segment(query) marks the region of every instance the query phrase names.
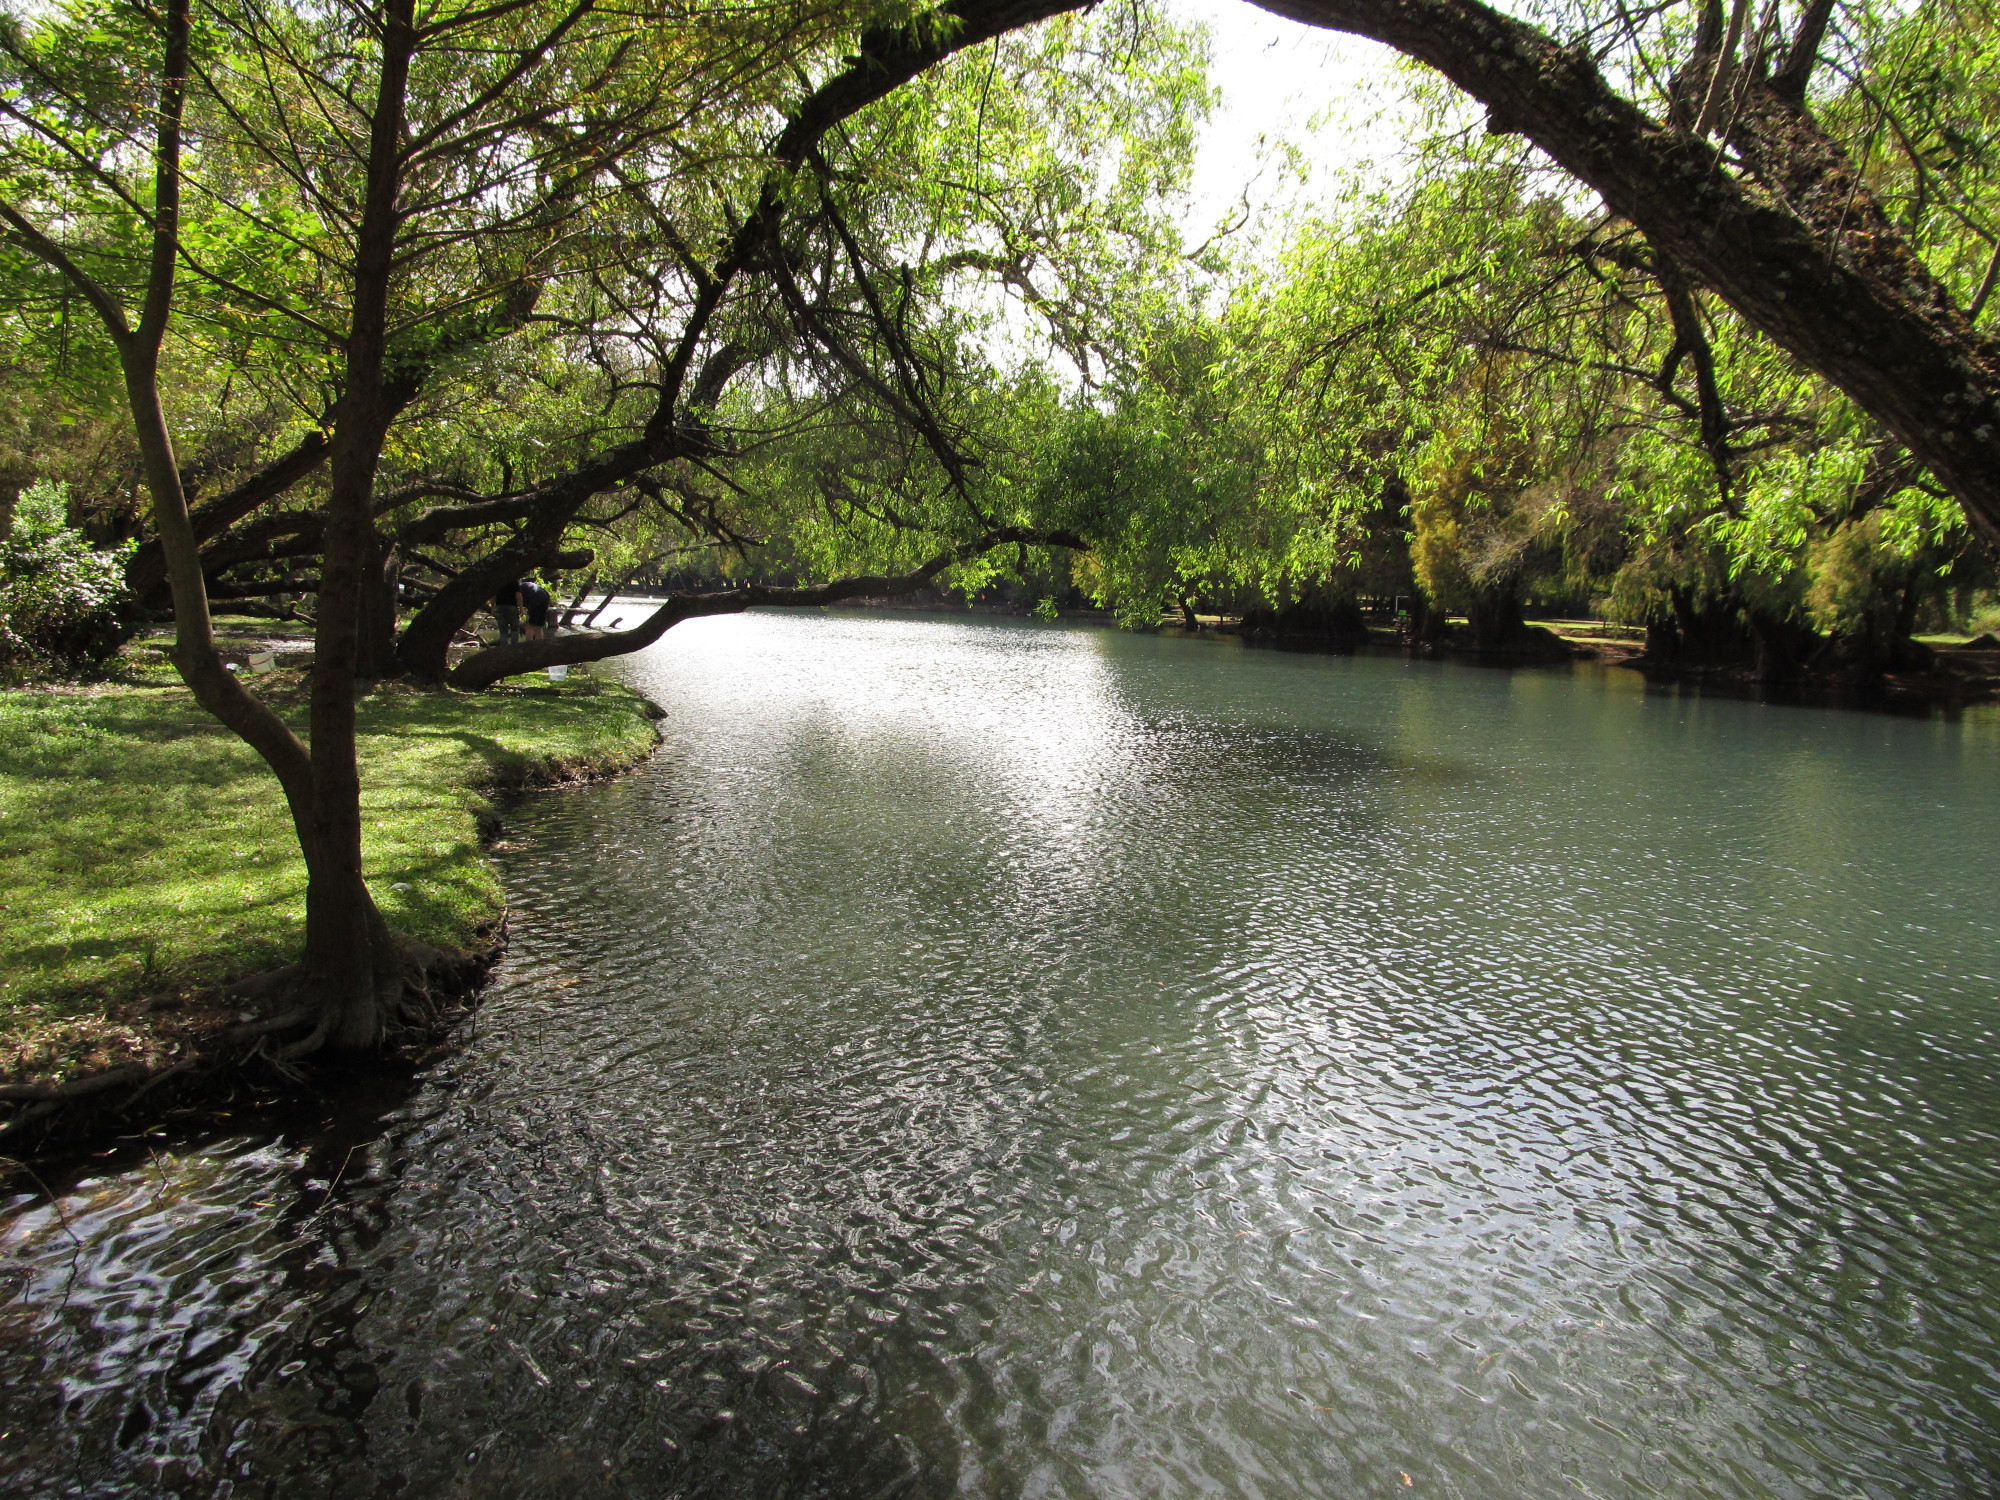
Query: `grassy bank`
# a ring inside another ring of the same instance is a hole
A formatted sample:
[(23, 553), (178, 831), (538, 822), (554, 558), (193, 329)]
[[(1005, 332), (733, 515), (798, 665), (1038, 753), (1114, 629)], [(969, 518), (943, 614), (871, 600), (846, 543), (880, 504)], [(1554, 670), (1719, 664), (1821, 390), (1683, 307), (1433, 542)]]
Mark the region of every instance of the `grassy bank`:
[[(277, 784), (250, 750), (206, 716), (165, 672), (140, 672), (118, 683), (82, 689), (0, 692), (0, 1080), (44, 1079), (136, 1061), (162, 1062), (187, 1044), (188, 1001), (207, 987), (288, 962), (302, 941), (305, 872)], [(502, 890), (479, 845), (493, 790), (614, 770), (643, 758), (656, 739), (646, 704), (628, 689), (598, 677), (574, 676), (562, 685), (527, 678), (480, 695), (424, 694), (390, 684), (363, 700), (362, 763), (369, 879), (391, 923), (417, 937), (449, 947), (475, 947), (503, 908)], [(264, 680), (282, 710), (303, 718), (301, 672)]]

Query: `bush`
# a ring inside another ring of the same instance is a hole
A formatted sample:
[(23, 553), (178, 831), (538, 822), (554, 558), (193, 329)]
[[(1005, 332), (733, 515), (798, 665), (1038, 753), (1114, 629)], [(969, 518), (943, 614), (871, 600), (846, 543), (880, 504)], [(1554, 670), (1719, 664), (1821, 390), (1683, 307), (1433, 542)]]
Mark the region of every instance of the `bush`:
[(1812, 543), (1808, 555), (1809, 586), (1805, 601), (1815, 624), (1833, 640), (1841, 655), (1866, 666), (1916, 665), (1923, 655), (1908, 640), (1927, 593), (1938, 593), (1937, 559), (1900, 549), (1886, 533), (1884, 512), (1875, 510), (1860, 520), (1844, 524)]
[(43, 480), (24, 491), (17, 504), (11, 529), (0, 541), (0, 667), (13, 674), (89, 669), (115, 656), (124, 638), (117, 612), (125, 596), (123, 574), (126, 549), (97, 550), (67, 522), (68, 486)]

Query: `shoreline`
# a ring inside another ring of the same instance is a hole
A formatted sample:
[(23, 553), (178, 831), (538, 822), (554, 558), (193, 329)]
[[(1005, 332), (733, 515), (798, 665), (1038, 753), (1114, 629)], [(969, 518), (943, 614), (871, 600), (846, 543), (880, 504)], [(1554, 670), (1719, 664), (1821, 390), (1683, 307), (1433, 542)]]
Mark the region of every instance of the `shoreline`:
[[(1903, 715), (1942, 712), (2000, 703), (2000, 651), (1926, 645), (1932, 660), (1925, 670), (1856, 675), (1849, 669), (1800, 669), (1778, 678), (1760, 678), (1752, 665), (1684, 666), (1648, 660), (1642, 631), (1599, 621), (1563, 620), (1529, 622), (1545, 642), (1518, 650), (1480, 651), (1453, 642), (1424, 644), (1410, 641), (1390, 627), (1368, 625), (1366, 641), (1338, 641), (1305, 632), (1244, 631), (1240, 617), (1208, 615), (1197, 631), (1168, 616), (1143, 633), (1193, 640), (1234, 640), (1249, 648), (1334, 656), (1363, 653), (1508, 670), (1586, 662), (1637, 671), (1654, 690), (1683, 689), (1736, 700)], [(832, 613), (930, 613), (969, 618), (1030, 619), (1030, 611), (1018, 605), (959, 600), (897, 598), (852, 600), (823, 608)], [(1104, 629), (1121, 628), (1108, 610), (1062, 610), (1054, 622)]]
[(1679, 666), (1649, 661), (1642, 642), (1547, 631), (1565, 650), (1540, 652), (1482, 652), (1458, 645), (1428, 646), (1407, 642), (1389, 629), (1370, 626), (1368, 641), (1337, 645), (1310, 637), (1251, 637), (1226, 622), (1195, 631), (1163, 622), (1158, 633), (1189, 639), (1236, 639), (1250, 648), (1328, 655), (1370, 654), (1508, 670), (1588, 662), (1637, 672), (1652, 691), (1676, 689), (1744, 701), (1902, 715), (1953, 711), (2000, 702), (2000, 652), (1933, 646), (1930, 669), (1858, 676), (1846, 671), (1803, 670), (1775, 679), (1760, 678), (1750, 666)]
[[(464, 943), (442, 949), (434, 980), (452, 1002), (436, 1024), (362, 1063), (327, 1061), (302, 1078), (274, 1064), (263, 1049), (258, 1001), (278, 970), (247, 969), (195, 985), (171, 983), (105, 1003), (99, 1018), (138, 1054), (108, 1066), (73, 1069), (62, 1056), (0, 1074), (0, 1174), (68, 1160), (168, 1132), (198, 1131), (220, 1111), (294, 1109), (323, 1097), (322, 1081), (346, 1089), (357, 1075), (413, 1074), (449, 1046), (448, 1037), (476, 1008), (491, 973), (506, 951), (508, 910), (502, 893)], [(1548, 631), (1563, 650), (1498, 656), (1456, 647), (1415, 647), (1387, 629), (1372, 627), (1367, 641), (1344, 645), (1315, 638), (1245, 634), (1225, 617), (1196, 631), (1167, 620), (1152, 633), (1185, 638), (1234, 641), (1248, 648), (1326, 655), (1367, 654), (1512, 669), (1588, 662), (1640, 672), (1650, 691), (1686, 691), (1758, 702), (1906, 715), (1944, 713), (2000, 700), (1999, 652), (1969, 652), (1983, 672), (1886, 674), (1873, 684), (1804, 675), (1781, 683), (1759, 682), (1745, 669), (1672, 669), (1649, 664), (1639, 642)], [(504, 832), (506, 803), (526, 793), (612, 780), (643, 764), (658, 749), (660, 709), (641, 694), (611, 679), (584, 677), (587, 693), (625, 698), (651, 723), (651, 741), (607, 756), (522, 755), (488, 741), (482, 773), (464, 788), (474, 800), (465, 809), (482, 863)], [(863, 600), (838, 612), (935, 612), (967, 617), (1023, 618), (1023, 610), (972, 601), (956, 606)], [(1110, 615), (1093, 612), (1065, 612), (1058, 623), (1117, 629)], [(129, 680), (91, 694), (108, 697), (145, 684)], [(538, 685), (516, 692), (555, 695)]]
[[(441, 918), (459, 941), (439, 943), (433, 981), (450, 1002), (437, 1022), (368, 1060), (320, 1063), (303, 1075), (274, 1062), (264, 1050), (262, 1000), (285, 970), (244, 964), (230, 971), (226, 950), (180, 954), (180, 974), (151, 985), (98, 981), (96, 1001), (90, 980), (46, 983), (40, 1001), (15, 997), (10, 1039), (17, 1059), (0, 1081), (0, 1176), (18, 1171), (27, 1177), (132, 1143), (201, 1130), (220, 1114), (301, 1107), (324, 1095), (320, 1083), (349, 1088), (357, 1076), (413, 1072), (449, 1046), (448, 1036), (478, 1006), (485, 984), (507, 947), (508, 907), (496, 877), (447, 893), (459, 906)], [(537, 685), (518, 690), (486, 717), (552, 700), (595, 699), (593, 727), (610, 741), (587, 754), (563, 742), (542, 753), (512, 744), (495, 725), (486, 736), (459, 731), (472, 756), (423, 764), (424, 778), (389, 789), (429, 798), (482, 870), (490, 872), (490, 851), (504, 833), (507, 806), (530, 792), (609, 781), (644, 764), (661, 745), (659, 708), (630, 687), (607, 678), (585, 677), (560, 693)], [(151, 684), (130, 679), (88, 691), (95, 699), (137, 701)], [(216, 843), (229, 843), (236, 830), (219, 826), (203, 833)], [(398, 881), (381, 895), (407, 901), (410, 884)], [(442, 722), (427, 731), (432, 738), (450, 738), (452, 727)], [(21, 1018), (29, 1006), (51, 1014)], [(454, 874), (466, 885), (463, 855)], [(387, 886), (393, 869), (373, 883)]]

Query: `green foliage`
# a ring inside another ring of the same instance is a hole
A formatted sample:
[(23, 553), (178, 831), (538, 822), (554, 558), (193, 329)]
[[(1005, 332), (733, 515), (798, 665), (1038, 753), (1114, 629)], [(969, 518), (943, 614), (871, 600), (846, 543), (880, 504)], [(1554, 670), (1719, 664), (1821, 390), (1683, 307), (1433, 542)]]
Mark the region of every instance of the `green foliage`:
[(1914, 571), (1912, 558), (1900, 556), (1882, 544), (1880, 514), (1872, 514), (1859, 522), (1845, 524), (1814, 540), (1809, 551), (1810, 584), (1805, 602), (1817, 626), (1832, 635), (1876, 634), (1884, 626), (1882, 605), (1887, 598), (1900, 596)]
[[(1628, 226), (1608, 221), (1513, 137), (1487, 135), (1437, 85), (1406, 76), (1432, 127), (1398, 181), (1351, 182), (1258, 265), (1183, 246), (1173, 213), (1211, 97), (1200, 30), (1136, 2), (1103, 7), (1009, 34), (923, 73), (846, 123), (784, 190), (785, 217), (758, 275), (736, 283), (692, 364), (726, 348), (745, 361), (709, 410), (714, 451), (593, 497), (566, 544), (591, 546), (599, 579), (792, 582), (908, 568), (996, 524), (1070, 526), (1095, 543), (1086, 556), (998, 554), (959, 566), (946, 581), (972, 591), (1018, 573), (1030, 599), (1083, 593), (1136, 626), (1197, 599), (1249, 609), (1424, 593), (1454, 611), (1508, 599), (1658, 617), (1675, 596), (1832, 629), (1854, 609), (1806, 599), (1860, 522), (1885, 554), (1919, 559), (1930, 598), (1969, 554), (1957, 514), (1849, 404), (1693, 288), (1694, 340), (1671, 314), (1663, 269)], [(426, 376), (386, 438), (381, 485), (438, 477), (483, 495), (533, 486), (640, 430), (701, 277), (765, 187), (771, 125), (874, 24), (907, 20), (914, 8), (833, 0), (773, 9), (596, 10), (532, 1), (454, 17), (414, 62), (409, 170), (392, 297), (390, 363)], [(198, 17), (181, 303), (166, 353), (167, 405), (203, 498), (329, 418), (348, 313), (365, 99), (377, 46), (361, 12), (292, 5)], [(1992, 289), (2000, 131), (1995, 12), (1986, 0), (1840, 12), (1813, 104), (1963, 301)], [(116, 0), (67, 0), (20, 14), (0, 36), (0, 90), (22, 126), (0, 142), (0, 191), (128, 300), (143, 264), (151, 13)], [(0, 240), (0, 397), (1, 471), (73, 477), (94, 508), (121, 486), (84, 477), (115, 390), (107, 344), (48, 266)], [(1548, 23), (1581, 36), (1646, 107), (1662, 110), (1694, 13), (1541, 5)], [(425, 584), (507, 539), (492, 527), (442, 538), (405, 560), (405, 577)], [(503, 316), (525, 287), (535, 291), (532, 322)], [(313, 505), (316, 479), (285, 502)]]
[[(1406, 184), (1390, 191), (1358, 184), (1319, 219), (1298, 226), (1278, 264), (1242, 283), (1210, 340), (1209, 393), (1261, 450), (1232, 550), (1206, 582), (1234, 589), (1245, 605), (1393, 590), (1360, 583), (1394, 547), (1383, 497), (1408, 487), (1410, 566), (1435, 606), (1474, 613), (1526, 599), (1582, 610), (1601, 600), (1634, 619), (1727, 618), (1740, 626), (1848, 631), (1867, 619), (1906, 619), (1908, 596), (1937, 601), (1971, 553), (1962, 517), (1846, 402), (1693, 287), (1677, 294), (1666, 269), (1627, 227), (1595, 215), (1516, 142), (1462, 131), (1445, 110)], [(1907, 200), (1935, 237), (1969, 233), (1979, 271), (1991, 273), (1993, 236), (1965, 214), (1980, 203), (1996, 91), (1961, 56), (1971, 32), (1991, 31), (1993, 14), (1974, 6), (1949, 24), (1912, 22), (1933, 53), (1951, 52), (1949, 101), (1900, 96), (1950, 142), (1951, 191), (1936, 181)], [(1834, 605), (1820, 576), (1853, 544), (1843, 528), (1865, 526), (1873, 566), (1834, 569), (1877, 606)], [(1185, 382), (1157, 381), (1154, 391), (1120, 390), (1117, 417), (1128, 421), (1154, 399), (1168, 409), (1192, 408)], [(1945, 168), (1888, 154), (1883, 184), (1917, 184)], [(1884, 81), (1907, 74), (1885, 38), (1899, 29), (1874, 19)], [(1147, 590), (1191, 570), (1162, 565), (1173, 546), (1161, 548)], [(1892, 138), (1880, 107), (1865, 129)], [(1892, 559), (1924, 559), (1912, 574)], [(1860, 94), (1828, 103), (1835, 116)]]
[(0, 540), (0, 667), (15, 673), (82, 670), (100, 665), (116, 654), (123, 638), (117, 611), (124, 597), (123, 564), (129, 548), (98, 550), (68, 524), (68, 487), (59, 483), (42, 482), (29, 487), (18, 497), (9, 531)]
[(1943, 557), (1933, 548), (1900, 546), (1891, 511), (1875, 510), (1815, 537), (1808, 548), (1803, 606), (1810, 619), (1848, 659), (1893, 664), (1912, 655), (1906, 643), (1914, 632), (1921, 607), (1936, 590)]

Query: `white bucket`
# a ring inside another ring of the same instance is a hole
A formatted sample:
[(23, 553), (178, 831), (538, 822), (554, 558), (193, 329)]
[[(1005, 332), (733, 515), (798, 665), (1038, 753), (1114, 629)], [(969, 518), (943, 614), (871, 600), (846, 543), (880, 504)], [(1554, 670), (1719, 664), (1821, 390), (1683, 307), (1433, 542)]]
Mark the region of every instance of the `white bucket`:
[(569, 669), (565, 664), (551, 665), (547, 670), (547, 675), (552, 680), (559, 681), (566, 679)]
[(264, 674), (275, 670), (275, 652), (267, 651), (248, 653), (247, 660), (249, 670), (254, 674)]

